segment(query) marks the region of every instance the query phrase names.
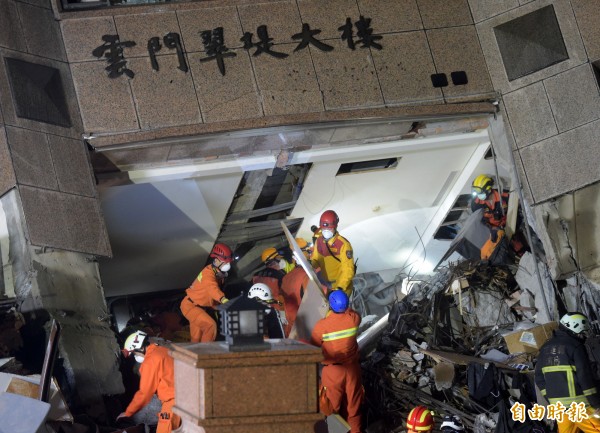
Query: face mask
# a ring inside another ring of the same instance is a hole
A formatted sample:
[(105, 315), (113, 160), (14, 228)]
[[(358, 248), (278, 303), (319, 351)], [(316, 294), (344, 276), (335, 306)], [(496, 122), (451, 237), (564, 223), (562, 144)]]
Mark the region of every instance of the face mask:
[(220, 266), (222, 267), (219, 268), (221, 272), (225, 273), (229, 271), (231, 269), (231, 265), (230, 263), (226, 263)]
[(480, 200), (485, 200), (486, 198), (486, 194), (484, 193), (480, 193), (482, 194), (477, 194), (477, 198)]
[(145, 358), (144, 355), (140, 354), (135, 354), (134, 357), (136, 362), (141, 363), (143, 362)]
[(282, 260), (279, 260), (278, 264), (280, 269), (283, 270), (286, 268), (287, 263), (284, 259), (280, 259)]
[(334, 233), (332, 230), (322, 230), (322, 235), (324, 239), (328, 240), (333, 237)]

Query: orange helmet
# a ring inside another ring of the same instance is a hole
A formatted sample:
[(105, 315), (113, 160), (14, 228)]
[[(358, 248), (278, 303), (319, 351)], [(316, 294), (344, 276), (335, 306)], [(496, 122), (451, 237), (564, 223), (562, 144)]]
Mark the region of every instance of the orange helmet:
[(326, 210), (328, 211), (323, 212), (320, 218), (320, 227), (321, 229), (326, 228), (330, 228), (337, 229), (339, 218), (335, 211), (331, 210)]
[(209, 257), (213, 258), (217, 258), (223, 262), (228, 263), (232, 262), (234, 258), (232, 251), (227, 245), (220, 243), (214, 245)]
[(271, 247), (264, 250), (261, 255), (261, 260), (266, 263), (267, 262), (274, 260), (278, 260), (280, 256), (277, 249), (275, 247)]
[(424, 406), (417, 406), (410, 411), (407, 420), (407, 428), (409, 431), (422, 432), (428, 432), (433, 430), (434, 424), (433, 416), (433, 412)]

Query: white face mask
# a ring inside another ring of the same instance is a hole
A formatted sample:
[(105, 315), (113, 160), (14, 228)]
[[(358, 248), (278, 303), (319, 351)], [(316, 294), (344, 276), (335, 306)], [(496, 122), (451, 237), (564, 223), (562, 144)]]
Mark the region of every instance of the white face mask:
[(477, 194), (477, 198), (480, 200), (485, 200), (487, 195), (484, 193), (480, 193), (482, 194)]
[(328, 240), (333, 237), (334, 233), (332, 230), (322, 230), (322, 235), (324, 239)]
[(279, 263), (279, 267), (282, 271), (283, 270), (286, 268), (287, 263), (284, 259), (280, 259), (278, 265)]
[(224, 273), (228, 272), (231, 268), (231, 264), (230, 263), (226, 263), (222, 265), (221, 265), (219, 269), (220, 271)]
[(144, 355), (140, 354), (135, 354), (134, 357), (136, 362), (141, 363), (143, 362), (145, 358)]

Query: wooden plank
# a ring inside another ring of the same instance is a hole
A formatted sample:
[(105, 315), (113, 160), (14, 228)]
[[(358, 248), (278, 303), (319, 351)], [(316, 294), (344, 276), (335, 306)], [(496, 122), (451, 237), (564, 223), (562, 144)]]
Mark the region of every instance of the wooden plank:
[(329, 309), (329, 304), (314, 270), (298, 246), (293, 236), (282, 221), (281, 225), (292, 250), (297, 263), (304, 269), (309, 277), (309, 282), (299, 308), (295, 323), (290, 333), (289, 338), (306, 342), (310, 342), (310, 337), (315, 324), (319, 320), (324, 318)]

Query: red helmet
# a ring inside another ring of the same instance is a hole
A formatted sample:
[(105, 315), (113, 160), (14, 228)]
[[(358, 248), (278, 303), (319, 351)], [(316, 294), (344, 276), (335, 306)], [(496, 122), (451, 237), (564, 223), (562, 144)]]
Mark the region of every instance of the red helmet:
[(434, 426), (433, 414), (431, 410), (424, 406), (417, 406), (410, 411), (407, 420), (407, 429), (418, 432), (425, 432), (432, 431)]
[(220, 243), (214, 245), (209, 257), (213, 258), (217, 258), (225, 263), (229, 263), (233, 261), (233, 253), (231, 249), (227, 245)]
[(323, 212), (320, 218), (320, 227), (321, 229), (326, 228), (330, 228), (337, 229), (339, 218), (335, 211), (331, 210), (326, 210), (328, 211)]

